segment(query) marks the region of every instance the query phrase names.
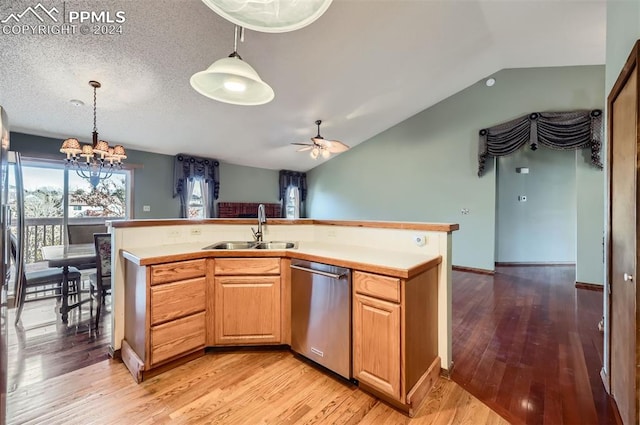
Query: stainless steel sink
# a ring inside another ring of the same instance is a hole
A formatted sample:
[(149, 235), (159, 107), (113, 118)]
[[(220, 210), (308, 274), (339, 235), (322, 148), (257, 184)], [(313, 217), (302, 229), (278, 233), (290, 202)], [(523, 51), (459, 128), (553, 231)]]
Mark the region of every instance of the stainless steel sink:
[(256, 244), (255, 249), (289, 249), (296, 248), (297, 244), (293, 242), (292, 242), (291, 242), (269, 241), (271, 242), (259, 242)]
[(256, 245), (256, 241), (224, 241), (222, 242), (218, 242), (202, 249), (221, 249), (225, 250), (246, 249), (251, 249)]
[(275, 241), (262, 242), (250, 241), (222, 241), (205, 247), (203, 249), (229, 250), (250, 249), (288, 249), (297, 248), (297, 242)]

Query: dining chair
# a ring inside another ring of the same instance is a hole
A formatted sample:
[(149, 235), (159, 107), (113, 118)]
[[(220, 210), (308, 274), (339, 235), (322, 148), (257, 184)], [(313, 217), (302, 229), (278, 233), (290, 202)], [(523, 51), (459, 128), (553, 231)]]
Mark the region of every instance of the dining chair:
[(90, 304), (90, 310), (93, 311), (93, 300), (95, 299), (97, 304), (96, 311), (95, 327), (97, 330), (99, 322), (101, 307), (105, 302), (105, 296), (111, 293), (111, 234), (107, 233), (97, 233), (93, 234), (96, 254), (96, 272), (90, 275), (90, 295), (91, 299)]
[(93, 235), (97, 233), (106, 233), (108, 227), (104, 224), (68, 224), (67, 226), (68, 244), (85, 244), (94, 243)]
[[(20, 277), (16, 277), (16, 314), (15, 325), (20, 321), (25, 302), (54, 298), (60, 299), (61, 295), (62, 283), (64, 279), (62, 268), (49, 268), (25, 272), (24, 267)], [(69, 267), (67, 278), (67, 282), (70, 289), (69, 294), (75, 296), (79, 296), (81, 277), (81, 273), (76, 267)], [(12, 259), (17, 273), (17, 240), (15, 235), (11, 234), (10, 238), (11, 252)]]

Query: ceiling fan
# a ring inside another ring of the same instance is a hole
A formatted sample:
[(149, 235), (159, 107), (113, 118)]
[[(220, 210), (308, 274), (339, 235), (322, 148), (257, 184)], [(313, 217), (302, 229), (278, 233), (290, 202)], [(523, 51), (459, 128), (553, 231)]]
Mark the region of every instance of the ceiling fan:
[(301, 152), (310, 151), (310, 155), (313, 159), (317, 159), (321, 155), (326, 159), (333, 153), (340, 153), (348, 150), (349, 146), (337, 140), (325, 140), (320, 134), (320, 129), (321, 119), (314, 122), (318, 128), (317, 136), (313, 137), (310, 139), (312, 143), (290, 143), (294, 145), (304, 146), (296, 151)]

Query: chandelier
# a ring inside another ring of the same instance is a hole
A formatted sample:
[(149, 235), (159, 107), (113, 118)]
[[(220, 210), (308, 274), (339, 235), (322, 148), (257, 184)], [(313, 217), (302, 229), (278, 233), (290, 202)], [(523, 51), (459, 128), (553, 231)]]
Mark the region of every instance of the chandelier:
[(91, 80), (89, 84), (93, 89), (93, 124), (92, 145), (87, 144), (81, 146), (77, 138), (69, 138), (63, 141), (60, 152), (66, 154), (66, 166), (75, 170), (80, 177), (87, 179), (94, 189), (101, 181), (111, 177), (114, 170), (122, 168), (122, 160), (127, 158), (125, 150), (122, 145), (117, 145), (110, 147), (106, 141), (98, 140), (98, 133), (96, 123), (96, 90), (101, 87), (100, 82)]

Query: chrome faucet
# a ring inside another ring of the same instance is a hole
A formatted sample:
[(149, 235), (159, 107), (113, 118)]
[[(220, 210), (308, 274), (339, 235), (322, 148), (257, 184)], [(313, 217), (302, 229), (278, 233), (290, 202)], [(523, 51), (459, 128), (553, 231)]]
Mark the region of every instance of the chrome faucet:
[(253, 236), (256, 241), (260, 242), (263, 240), (263, 236), (262, 225), (266, 223), (266, 217), (265, 208), (264, 204), (259, 204), (257, 213), (258, 221), (258, 227), (257, 231), (252, 227)]

